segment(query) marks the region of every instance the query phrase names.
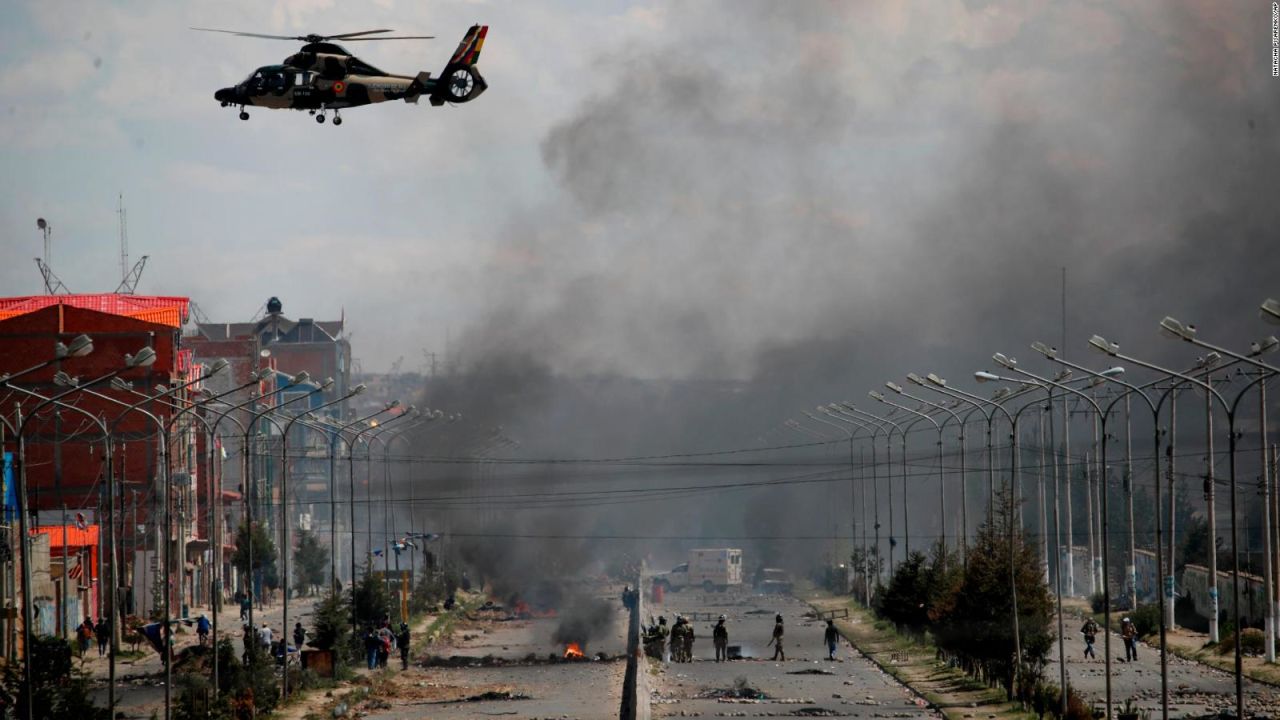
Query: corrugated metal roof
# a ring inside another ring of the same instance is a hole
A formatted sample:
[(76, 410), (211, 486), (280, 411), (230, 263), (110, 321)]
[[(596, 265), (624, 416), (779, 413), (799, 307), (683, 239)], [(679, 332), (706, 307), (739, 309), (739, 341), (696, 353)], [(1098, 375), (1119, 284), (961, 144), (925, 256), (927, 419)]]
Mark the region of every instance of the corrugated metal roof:
[(0, 320), (22, 315), (56, 305), (65, 305), (133, 318), (147, 322), (181, 328), (188, 319), (190, 299), (185, 297), (128, 295), (118, 294), (72, 294), (68, 295), (44, 295), (0, 298)]

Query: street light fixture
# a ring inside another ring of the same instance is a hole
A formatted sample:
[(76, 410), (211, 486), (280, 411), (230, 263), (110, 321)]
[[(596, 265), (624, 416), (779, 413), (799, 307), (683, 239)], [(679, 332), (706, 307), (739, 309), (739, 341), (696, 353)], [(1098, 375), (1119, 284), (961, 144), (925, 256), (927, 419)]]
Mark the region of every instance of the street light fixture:
[(1260, 314), (1263, 319), (1270, 324), (1280, 324), (1280, 301), (1274, 299), (1268, 298), (1260, 305)]

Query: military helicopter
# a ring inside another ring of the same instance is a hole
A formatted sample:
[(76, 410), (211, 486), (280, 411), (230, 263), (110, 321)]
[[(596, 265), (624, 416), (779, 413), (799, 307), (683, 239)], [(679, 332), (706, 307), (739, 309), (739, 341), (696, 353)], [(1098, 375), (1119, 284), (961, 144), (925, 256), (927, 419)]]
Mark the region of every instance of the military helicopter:
[(333, 125), (342, 124), (341, 109), (394, 100), (416, 103), (425, 95), (432, 106), (469, 102), (479, 96), (488, 86), (476, 67), (488, 29), (488, 25), (473, 25), (467, 32), (440, 76), (434, 78), (425, 70), (412, 77), (384, 72), (356, 57), (335, 42), (430, 39), (434, 36), (372, 36), (392, 32), (389, 28), (330, 35), (283, 36), (205, 28), (190, 28), (201, 31), (225, 33), (246, 37), (303, 41), (305, 45), (281, 64), (262, 66), (237, 85), (217, 90), (213, 96), (223, 107), (238, 106), (240, 120), (249, 120), (248, 106), (282, 109), (307, 110), (320, 123), (325, 123), (327, 111), (333, 111)]

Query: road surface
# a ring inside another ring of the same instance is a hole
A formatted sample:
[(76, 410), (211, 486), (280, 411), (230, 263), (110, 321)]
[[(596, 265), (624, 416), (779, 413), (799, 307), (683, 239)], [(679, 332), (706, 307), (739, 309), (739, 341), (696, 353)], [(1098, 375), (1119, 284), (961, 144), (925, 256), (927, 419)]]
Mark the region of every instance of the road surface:
[[(694, 663), (668, 663), (653, 680), (653, 718), (696, 716), (787, 717), (936, 718), (941, 716), (912, 692), (842, 642), (835, 663), (827, 660), (823, 638), (825, 623), (808, 616), (809, 606), (794, 598), (781, 596), (688, 591), (666, 595), (664, 605), (646, 605), (646, 613), (666, 616), (670, 622), (677, 613), (701, 613), (695, 625)], [(755, 659), (715, 663), (710, 631), (717, 615), (726, 614), (730, 645), (742, 645), (744, 655)], [(786, 661), (772, 662), (772, 648), (767, 648), (777, 612), (784, 616)], [(742, 685), (761, 691), (768, 698), (744, 701), (718, 698), (714, 696)]]

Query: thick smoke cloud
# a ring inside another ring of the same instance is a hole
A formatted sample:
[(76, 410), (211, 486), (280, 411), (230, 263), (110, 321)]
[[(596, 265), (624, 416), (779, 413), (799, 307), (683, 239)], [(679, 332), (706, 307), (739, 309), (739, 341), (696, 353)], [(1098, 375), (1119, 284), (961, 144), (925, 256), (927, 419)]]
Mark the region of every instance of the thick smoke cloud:
[(1047, 3), (785, 4), (737, 2), (664, 8), (662, 41), (621, 49), (595, 66), (601, 90), (572, 111), (542, 144), (547, 170), (563, 190), (562, 203), (524, 212), (500, 229), (503, 250), (493, 263), (489, 314), (464, 337), (464, 358), (523, 352), (561, 373), (609, 372), (650, 377), (750, 377), (762, 371), (767, 353), (796, 348), (836, 338), (920, 363), (939, 347), (985, 356), (993, 346), (1056, 333), (1059, 267), (1069, 268), (1072, 341), (1079, 348), (1084, 326), (1145, 339), (1163, 312), (1179, 312), (1224, 325), (1255, 307), (1275, 262), (1261, 262), (1276, 187), (1264, 171), (1277, 157), (1276, 96), (1266, 88), (1265, 35), (1244, 9), (1198, 3)]
[[(1261, 333), (1255, 306), (1274, 289), (1280, 262), (1270, 240), (1280, 220), (1274, 169), (1280, 161), (1277, 96), (1269, 76), (1265, 8), (1202, 2), (1065, 3), (953, 1), (937, 3), (670, 3), (654, 9), (660, 40), (629, 44), (597, 62), (588, 81), (598, 88), (547, 135), (541, 148), (547, 171), (561, 190), (558, 201), (520, 211), (502, 222), (481, 317), (462, 336), (460, 360), (477, 371), (460, 402), (489, 407), (484, 416), (524, 442), (527, 454), (584, 456), (727, 447), (805, 438), (766, 433), (783, 419), (819, 402), (864, 398), (866, 391), (911, 372), (934, 371), (963, 383), (998, 350), (1022, 357), (1032, 339), (1059, 343), (1065, 325), (1068, 354), (1084, 358), (1086, 337), (1099, 332), (1137, 354), (1184, 367), (1194, 353), (1156, 337), (1156, 324), (1165, 313), (1198, 323), (1238, 348)], [(766, 533), (835, 528), (836, 487), (802, 491), (766, 491), (633, 512), (592, 511), (608, 527)], [(774, 542), (761, 549), (771, 563), (812, 550)], [(930, 509), (914, 521), (929, 525), (936, 501), (912, 491), (911, 502)], [(1069, 278), (1065, 318), (1060, 316), (1062, 267)], [(665, 379), (635, 392), (626, 378)], [(550, 472), (543, 488), (567, 480)]]

